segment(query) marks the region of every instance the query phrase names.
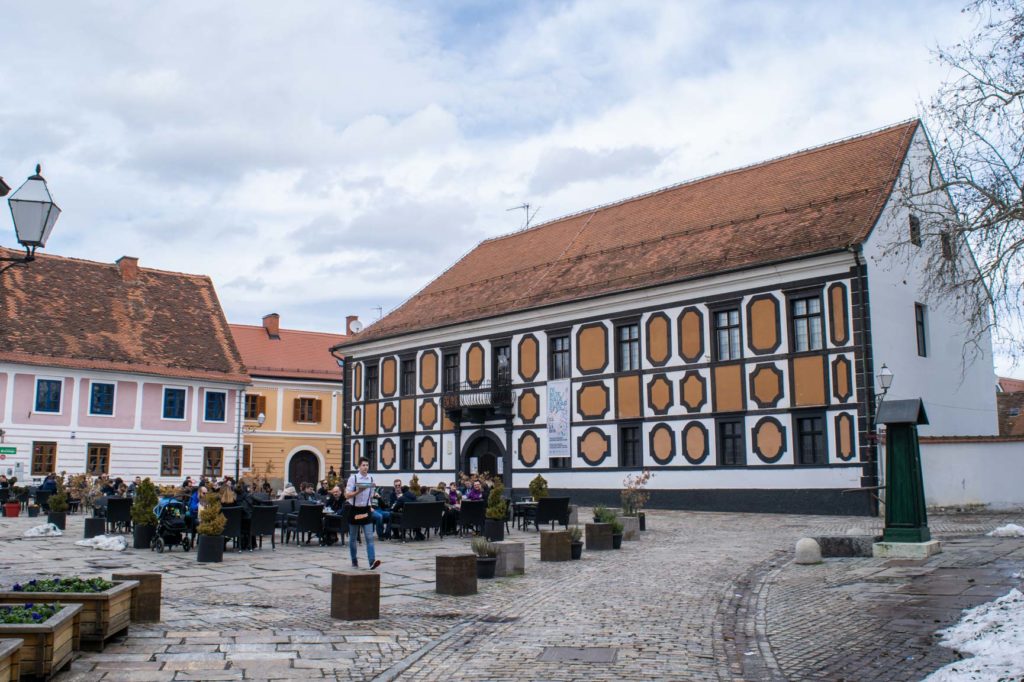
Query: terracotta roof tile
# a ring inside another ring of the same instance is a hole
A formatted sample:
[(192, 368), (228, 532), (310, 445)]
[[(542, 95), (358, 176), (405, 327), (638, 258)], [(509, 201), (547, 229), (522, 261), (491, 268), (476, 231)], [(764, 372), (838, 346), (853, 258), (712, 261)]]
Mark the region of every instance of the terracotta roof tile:
[(538, 307), (693, 278), (842, 249), (864, 240), (872, 229), (889, 194), (918, 123), (911, 121), (872, 133), (602, 206), (482, 243), (394, 311), (349, 340), (347, 345)]
[[(249, 383), (249, 378), (232, 337), (210, 277), (139, 268), (134, 281), (125, 281), (117, 265), (49, 255), (38, 255), (32, 264), (12, 266), (0, 273), (0, 361), (57, 367), (131, 372), (170, 377)], [(0, 248), (1, 255), (19, 255), (14, 251)]]
[(296, 378), (340, 382), (344, 376), (336, 360), (329, 352), (330, 348), (344, 341), (347, 337), (343, 335), (284, 329), (278, 329), (278, 339), (271, 339), (263, 326), (231, 324), (230, 328), (242, 357), (251, 375), (257, 377)]

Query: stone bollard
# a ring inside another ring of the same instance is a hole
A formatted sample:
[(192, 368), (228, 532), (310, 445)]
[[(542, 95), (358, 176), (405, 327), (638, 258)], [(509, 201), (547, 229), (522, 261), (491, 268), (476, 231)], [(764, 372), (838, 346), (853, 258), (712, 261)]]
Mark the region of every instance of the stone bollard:
[(574, 526), (578, 525), (579, 509), (577, 505), (570, 505), (569, 509), (568, 526)]
[(796, 542), (794, 563), (800, 565), (810, 565), (822, 563), (821, 550), (817, 542), (812, 538), (802, 538)]
[(612, 542), (612, 526), (608, 523), (586, 523), (585, 530), (586, 550), (593, 551), (609, 550), (613, 549)]
[(549, 562), (568, 561), (571, 559), (571, 539), (568, 531), (541, 531), (540, 536), (540, 560), (543, 562), (551, 561)]
[(476, 554), (460, 554), (458, 555), (439, 555), (435, 557), (436, 587), (436, 593), (457, 596), (477, 594)]
[(341, 571), (332, 573), (331, 594), (331, 609), (330, 614), (332, 618), (344, 620), (362, 620), (379, 619), (380, 611), (380, 573), (373, 571)]
[(105, 533), (105, 521), (103, 518), (87, 517), (84, 520), (84, 538), (87, 539), (102, 535)]
[(639, 518), (635, 516), (618, 516), (618, 519), (623, 526), (623, 541), (630, 541), (639, 540), (640, 527), (639, 524)]
[(525, 544), (522, 542), (510, 541), (498, 541), (490, 544), (497, 549), (497, 560), (495, 574), (496, 577), (504, 577), (514, 575), (522, 575), (525, 571)]
[[(140, 572), (138, 573), (117, 573), (112, 575), (112, 581), (129, 580), (138, 581), (139, 585), (133, 592), (131, 602), (131, 622), (159, 622), (161, 618), (162, 588), (162, 574), (152, 572)], [(103, 522), (103, 518), (98, 520)]]

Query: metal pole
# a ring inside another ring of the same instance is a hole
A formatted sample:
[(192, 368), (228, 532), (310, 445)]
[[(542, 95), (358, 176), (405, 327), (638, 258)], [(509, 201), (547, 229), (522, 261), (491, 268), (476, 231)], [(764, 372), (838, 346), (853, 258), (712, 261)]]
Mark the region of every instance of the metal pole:
[(245, 394), (245, 390), (241, 389), (238, 393), (238, 404), (236, 412), (237, 419), (236, 430), (235, 474), (235, 485), (237, 486), (240, 479), (240, 463), (242, 432), (242, 425), (244, 414)]

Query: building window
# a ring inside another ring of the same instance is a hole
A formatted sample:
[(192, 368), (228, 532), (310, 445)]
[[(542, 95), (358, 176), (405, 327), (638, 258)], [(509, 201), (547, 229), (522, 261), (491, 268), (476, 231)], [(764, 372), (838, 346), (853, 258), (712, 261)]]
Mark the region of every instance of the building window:
[(571, 457), (549, 457), (549, 469), (570, 469), (572, 465), (571, 462)]
[(720, 361), (736, 360), (742, 358), (740, 324), (740, 315), (738, 309), (732, 309), (714, 312), (716, 347), (716, 359)]
[(322, 417), (321, 410), (321, 400), (313, 398), (301, 398), (295, 398), (293, 412), (293, 421), (300, 423), (319, 423)]
[(402, 438), (400, 444), (400, 457), (399, 468), (404, 471), (411, 471), (414, 467), (414, 439), (410, 438)]
[(163, 396), (163, 419), (185, 420), (185, 403), (186, 391), (182, 388), (165, 388)]
[(744, 420), (724, 420), (717, 423), (718, 435), (718, 466), (744, 466), (746, 462), (746, 454), (744, 434)]
[(550, 378), (553, 380), (571, 378), (570, 336), (563, 336), (553, 337), (550, 339), (551, 357)]
[(245, 409), (244, 418), (247, 420), (257, 420), (260, 414), (266, 414), (266, 396), (255, 394), (246, 394), (245, 399)]
[(252, 465), (252, 444), (244, 444), (243, 449), (242, 468), (247, 469), (251, 469)]
[(207, 390), (205, 393), (205, 420), (209, 422), (226, 422), (226, 393), (219, 391), (211, 391)]
[(90, 391), (89, 414), (92, 415), (113, 416), (114, 404), (115, 384), (109, 383), (100, 383), (96, 382), (91, 384)]
[(944, 232), (940, 234), (941, 251), (943, 259), (950, 260), (953, 258), (952, 236), (948, 233)]
[(366, 400), (373, 400), (379, 398), (379, 387), (378, 376), (379, 368), (377, 363), (366, 363), (364, 392)]
[(822, 309), (820, 297), (815, 297), (798, 298), (791, 301), (791, 309), (794, 345), (794, 352), (803, 352), (823, 349), (824, 342)]
[(617, 372), (640, 370), (640, 351), (639, 324), (627, 324), (616, 327), (617, 349)]
[(499, 384), (508, 384), (511, 380), (511, 347), (508, 345), (502, 345), (493, 347), (493, 358), (492, 381)]
[(911, 243), (917, 246), (921, 246), (921, 230), (920, 221), (918, 217), (914, 215), (909, 215), (909, 237)]
[(459, 386), (460, 369), (459, 368), (459, 352), (453, 352), (451, 353), (445, 353), (443, 361), (444, 367), (444, 391), (450, 391), (457, 390)]
[(369, 461), (369, 471), (377, 471), (378, 466), (377, 457), (377, 443), (376, 439), (367, 439), (364, 443), (365, 450), (364, 455)]
[(203, 455), (203, 475), (207, 477), (220, 477), (222, 474), (223, 458), (223, 448), (219, 447), (205, 447)]
[(400, 390), (402, 396), (408, 396), (415, 395), (416, 391), (416, 360), (411, 358), (401, 360), (401, 375)]
[(38, 379), (36, 383), (36, 390), (35, 411), (42, 413), (61, 413), (61, 402), (62, 380), (56, 379)]
[(110, 445), (90, 443), (87, 447), (87, 473), (93, 476), (101, 474), (109, 474), (109, 461)]
[(922, 357), (927, 357), (927, 337), (926, 314), (926, 309), (924, 305), (915, 302), (915, 319), (917, 346), (917, 354)]
[(182, 452), (182, 446), (176, 445), (165, 445), (161, 447), (161, 476), (180, 476), (181, 472)]
[(825, 420), (822, 414), (816, 414), (796, 417), (797, 454), (798, 463), (804, 465), (810, 465), (827, 464), (828, 456), (826, 445)]
[(641, 431), (640, 425), (631, 425), (629, 426), (620, 426), (619, 431), (619, 466), (626, 468), (638, 468), (642, 466)]
[(45, 476), (51, 473), (55, 473), (55, 465), (57, 445), (56, 442), (33, 442), (31, 469), (31, 476)]

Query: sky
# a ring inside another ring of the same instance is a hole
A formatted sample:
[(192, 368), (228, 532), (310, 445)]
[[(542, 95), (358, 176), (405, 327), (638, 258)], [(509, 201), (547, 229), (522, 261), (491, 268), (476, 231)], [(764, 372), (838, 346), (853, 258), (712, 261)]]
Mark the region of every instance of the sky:
[[(610, 2), (452, 0), (445, 2), (330, 1), (136, 2), (56, 0), (0, 4), (0, 174), (15, 188), (39, 161), (62, 213), (46, 251), (107, 262), (132, 254), (142, 266), (210, 275), (231, 322), (258, 324), (263, 314), (278, 312), (283, 327), (340, 332), (348, 314), (370, 323), (416, 292), (481, 240), (522, 228), (525, 211), (508, 209), (530, 203), (534, 224), (596, 205), (913, 118), (946, 75), (929, 51), (967, 35), (973, 26), (958, 2), (937, 0), (794, 2)], [(14, 245), (13, 227), (0, 222), (0, 243)], [(1024, 375), (998, 360), (1000, 372)]]

